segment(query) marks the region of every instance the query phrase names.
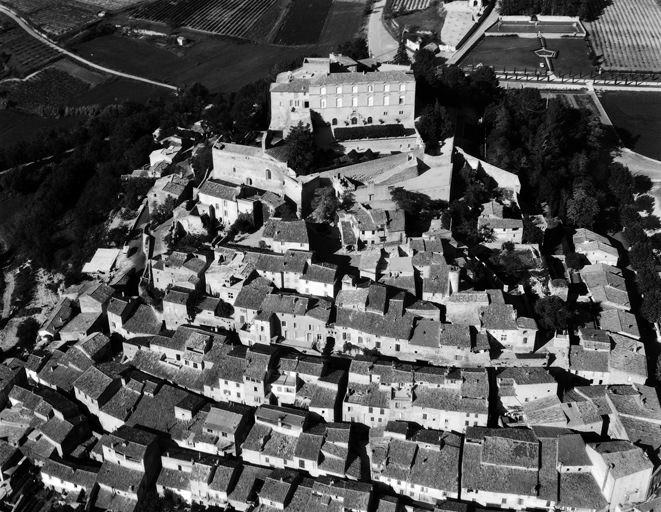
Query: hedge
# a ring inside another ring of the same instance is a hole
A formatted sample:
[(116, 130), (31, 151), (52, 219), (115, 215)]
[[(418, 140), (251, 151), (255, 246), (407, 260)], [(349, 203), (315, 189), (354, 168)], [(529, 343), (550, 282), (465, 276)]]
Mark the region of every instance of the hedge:
[(396, 137), (401, 137), (405, 135), (405, 129), (403, 125), (399, 124), (385, 124), (383, 125), (357, 126), (343, 127), (335, 128), (334, 133), (335, 139), (339, 141), (362, 139), (389, 138)]

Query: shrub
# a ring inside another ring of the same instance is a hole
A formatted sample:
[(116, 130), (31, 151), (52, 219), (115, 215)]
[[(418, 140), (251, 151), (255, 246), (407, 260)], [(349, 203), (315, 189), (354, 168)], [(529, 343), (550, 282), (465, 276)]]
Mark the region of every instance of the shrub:
[(386, 124), (382, 125), (362, 126), (354, 126), (343, 128), (335, 128), (334, 133), (336, 140), (340, 141), (360, 139), (391, 138), (389, 137), (401, 137), (405, 135), (405, 129), (403, 125), (399, 124)]

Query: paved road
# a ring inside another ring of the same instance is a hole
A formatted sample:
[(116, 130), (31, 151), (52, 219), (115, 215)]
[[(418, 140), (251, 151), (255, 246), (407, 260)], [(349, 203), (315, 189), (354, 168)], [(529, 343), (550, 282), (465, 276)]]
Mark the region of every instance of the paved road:
[(0, 5), (0, 12), (10, 17), (24, 30), (33, 37), (70, 58), (75, 60), (95, 69), (121, 77), (139, 81), (153, 85), (170, 89), (175, 91), (179, 90), (176, 86), (125, 73), (101, 66), (85, 59), (58, 46), (37, 32), (21, 18), (13, 12), (5, 7)]
[(371, 55), (379, 61), (384, 62), (392, 61), (398, 48), (398, 43), (383, 26), (382, 19), (383, 9), (387, 0), (380, 0), (373, 5), (368, 24), (368, 44)]
[(498, 21), (499, 14), (498, 9), (494, 7), (486, 18), (482, 18), (478, 27), (471, 37), (462, 45), (460, 49), (455, 52), (448, 60), (447, 64), (457, 64), (464, 56), (479, 40), (484, 34), (486, 30)]

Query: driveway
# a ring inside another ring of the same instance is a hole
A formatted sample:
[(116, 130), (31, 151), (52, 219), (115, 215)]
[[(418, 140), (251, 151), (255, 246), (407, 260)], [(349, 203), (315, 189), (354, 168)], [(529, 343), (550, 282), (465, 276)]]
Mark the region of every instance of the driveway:
[(382, 19), (383, 10), (386, 0), (380, 0), (373, 5), (368, 24), (368, 45), (371, 56), (382, 62), (388, 62), (393, 60), (398, 48), (398, 43), (383, 26)]

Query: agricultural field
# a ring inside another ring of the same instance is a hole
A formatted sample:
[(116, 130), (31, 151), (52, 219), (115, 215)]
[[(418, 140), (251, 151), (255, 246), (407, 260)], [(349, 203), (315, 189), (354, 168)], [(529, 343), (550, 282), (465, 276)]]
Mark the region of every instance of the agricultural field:
[(440, 13), (437, 7), (429, 7), (424, 10), (398, 16), (394, 20), (398, 27), (403, 28), (407, 26), (412, 27), (417, 27), (416, 30), (421, 31), (429, 31), (435, 33), (440, 34), (447, 14), (443, 9)]
[(318, 40), (318, 45), (315, 52), (321, 55), (326, 54), (333, 50), (339, 44), (359, 36), (361, 30), (366, 2), (365, 0), (334, 0), (331, 7)]
[(661, 25), (661, 4), (656, 0), (596, 0), (604, 10), (596, 21), (586, 24), (595, 52), (603, 57), (602, 69), (607, 70), (650, 71), (661, 71), (661, 37), (659, 32)]
[(216, 34), (242, 38), (246, 37), (251, 27), (277, 0), (160, 0), (138, 8), (130, 15), (133, 19), (166, 24), (172, 26), (180, 26), (200, 31)]
[(246, 84), (263, 77), (274, 64), (280, 61), (310, 54), (316, 48), (300, 47), (283, 47), (248, 43), (240, 44), (215, 38), (207, 38), (188, 49), (182, 57), (146, 42), (126, 37), (112, 36), (103, 36), (75, 46), (74, 50), (83, 57), (110, 68), (179, 86), (199, 82), (205, 85), (212, 93), (236, 90)]
[(428, 8), (431, 4), (431, 0), (394, 0), (392, 4), (392, 12), (405, 11), (403, 12), (410, 11), (423, 10)]
[(13, 81), (0, 84), (0, 93), (6, 93), (10, 101), (23, 109), (32, 110), (40, 106), (59, 107), (67, 105), (70, 100), (82, 94), (88, 90), (89, 84), (61, 70), (52, 68), (47, 68), (25, 81)]
[[(36, 39), (30, 36), (12, 22), (8, 23), (12, 28), (0, 34), (0, 52), (10, 56), (7, 65), (14, 76), (24, 77), (54, 61), (60, 59), (63, 54)], [(4, 16), (0, 16), (0, 20), (4, 22), (9, 19)]]
[(56, 37), (60, 37), (66, 34), (79, 29), (91, 23), (99, 21), (95, 11), (87, 7), (75, 2), (64, 4), (56, 3), (31, 13), (29, 16), (30, 21), (39, 27), (48, 34)]
[(609, 91), (601, 93), (599, 97), (602, 104), (624, 144), (631, 149), (647, 157), (661, 160), (661, 146), (659, 142), (659, 135), (661, 131), (661, 93), (648, 91), (635, 92), (627, 91)]
[[(506, 37), (485, 37), (460, 61), (459, 66), (465, 69), (469, 69), (480, 64), (493, 67), (496, 72), (509, 71), (526, 72), (534, 74), (536, 70), (543, 70), (539, 64), (545, 62), (533, 52), (541, 47), (537, 38), (527, 38), (512, 36)], [(589, 74), (594, 70), (589, 55), (589, 50), (584, 40), (570, 38), (546, 39), (547, 48), (558, 52), (557, 58), (552, 60), (555, 74)]]
[(319, 40), (322, 31), (328, 15), (334, 0), (292, 0), (282, 25), (275, 39), (275, 44), (290, 45), (303, 45), (316, 44)]

